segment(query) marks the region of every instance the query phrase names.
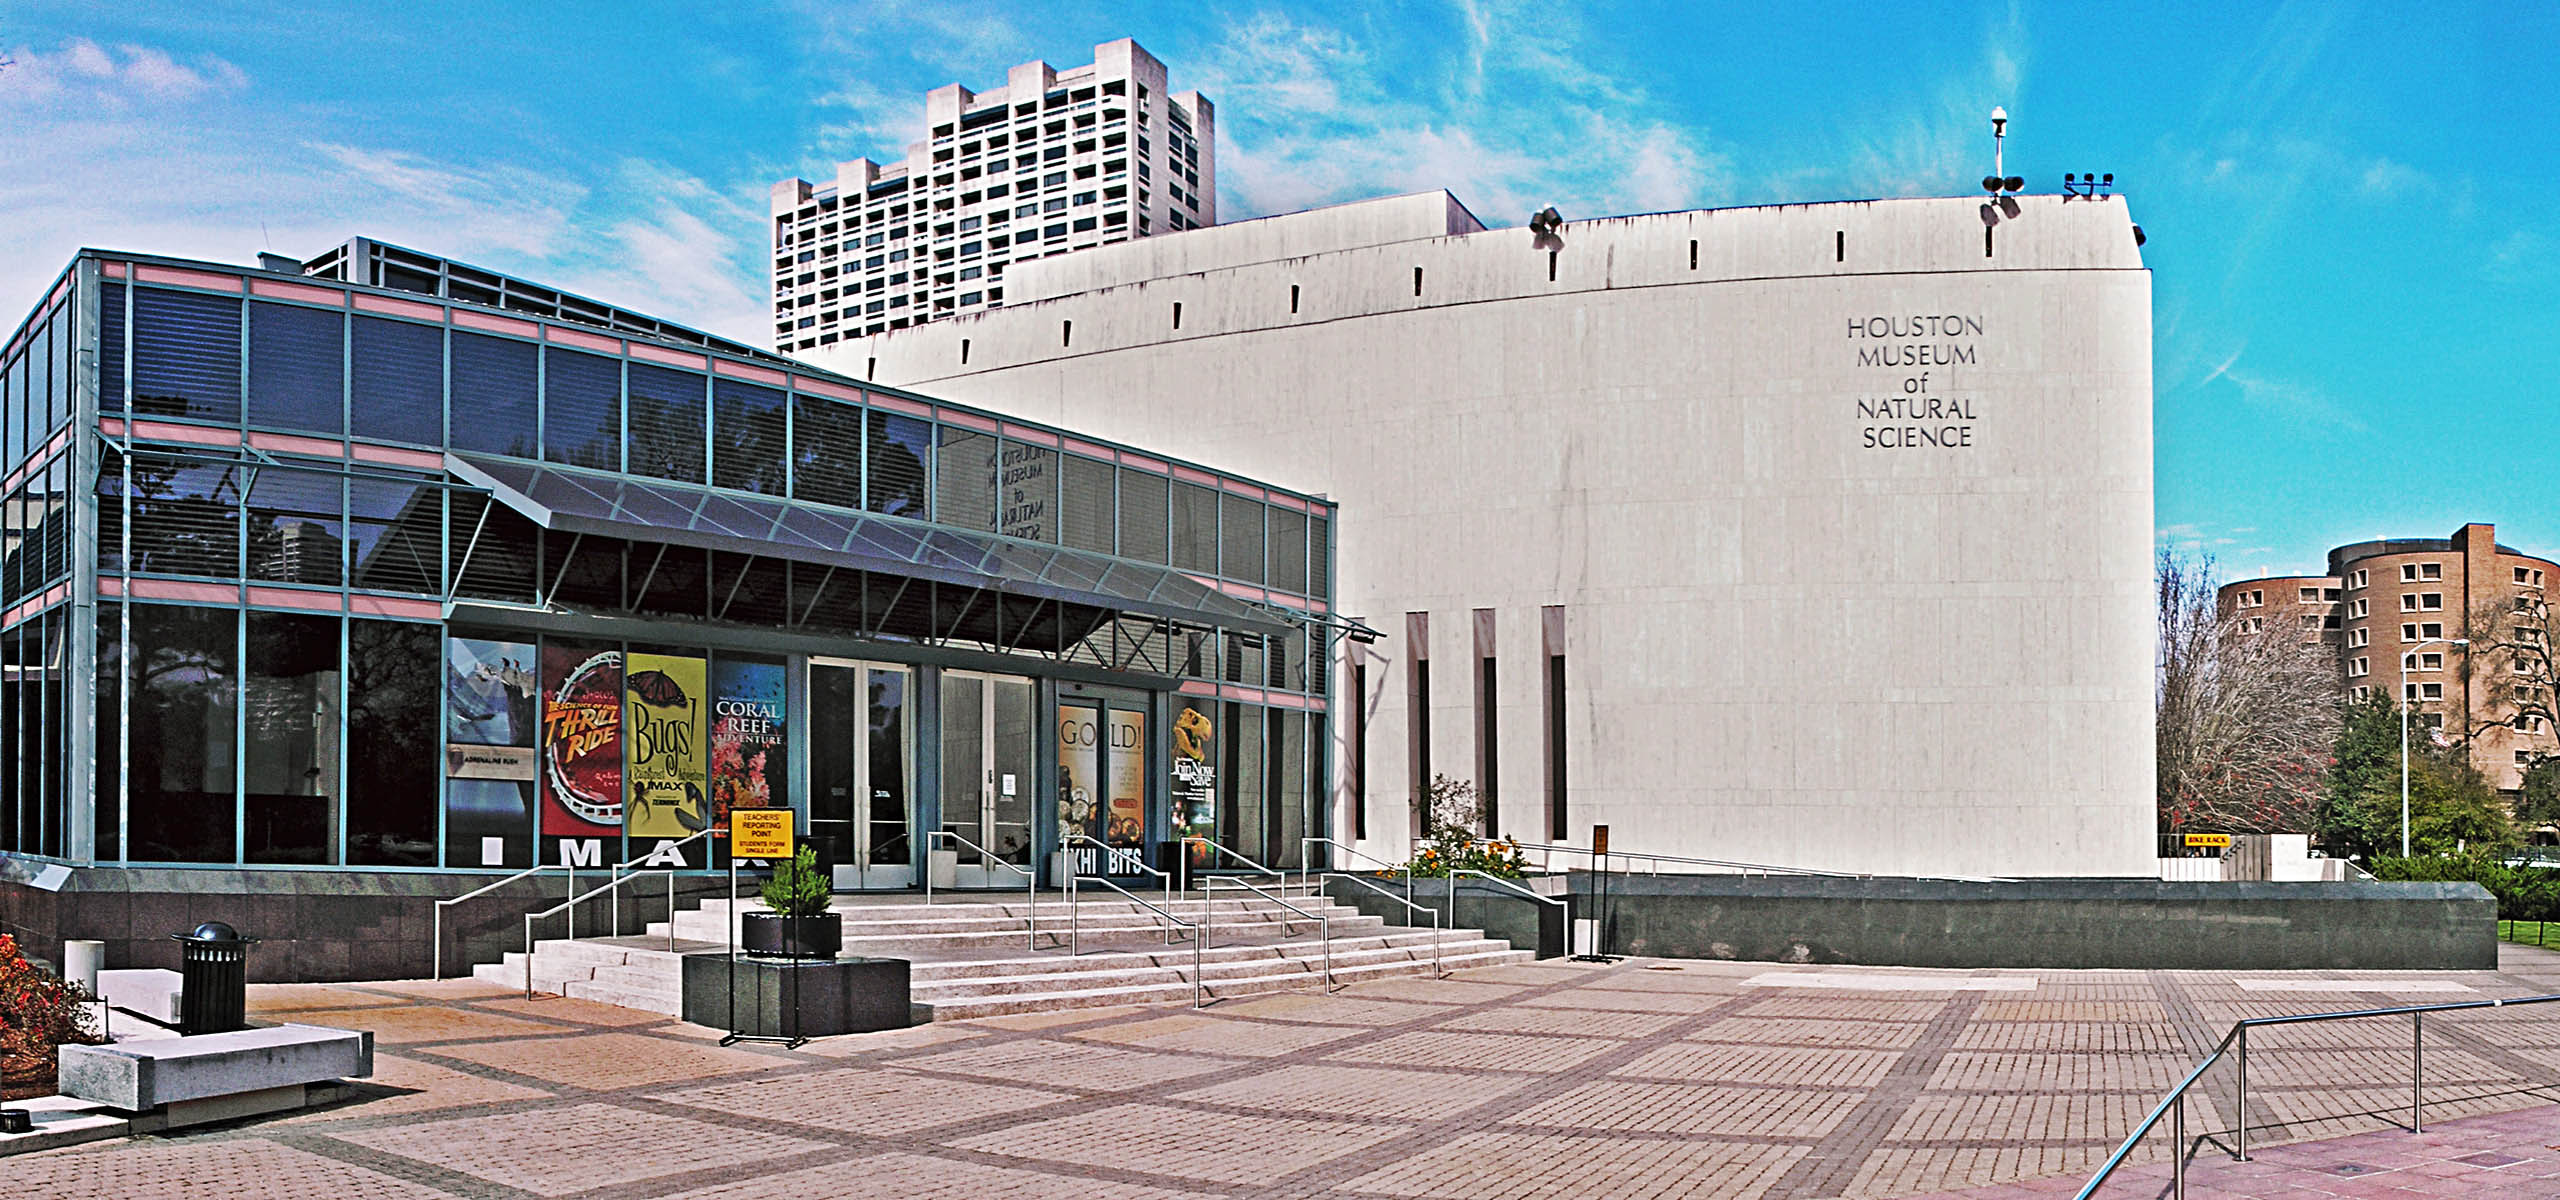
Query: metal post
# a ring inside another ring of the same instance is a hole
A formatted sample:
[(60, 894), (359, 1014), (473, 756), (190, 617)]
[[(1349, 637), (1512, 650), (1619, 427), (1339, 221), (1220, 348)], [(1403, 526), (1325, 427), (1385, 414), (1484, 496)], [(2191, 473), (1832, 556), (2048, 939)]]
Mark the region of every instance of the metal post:
[(2248, 1046), (2247, 1025), (2240, 1028), (2238, 1037), (2236, 1150), (2235, 1161), (2250, 1161), (2248, 1154), (2248, 1084), (2247, 1061)]
[(1036, 952), (1037, 922), (1037, 870), (1038, 864), (1035, 843), (1026, 871), (1026, 893), (1028, 909), (1026, 947), (1027, 952)]
[(2412, 1081), (2412, 1133), (2423, 1133), (2423, 1013), (2412, 1013), (2413, 1038)]
[(2400, 653), (2401, 712), (2400, 729), (2401, 770), (2400, 774), (2401, 858), (2410, 857), (2410, 822), (2409, 705), (2407, 683), (2408, 662), (2412, 652), (2404, 647)]
[(674, 928), (675, 900), (675, 872), (671, 869), (667, 874), (667, 882), (668, 900), (667, 904), (668, 948), (670, 952), (674, 952), (676, 941), (676, 932)]
[(2176, 1200), (2185, 1200), (2187, 1142), (2185, 1130), (2185, 1095), (2182, 1090), (2177, 1097), (2173, 1111), (2173, 1194)]

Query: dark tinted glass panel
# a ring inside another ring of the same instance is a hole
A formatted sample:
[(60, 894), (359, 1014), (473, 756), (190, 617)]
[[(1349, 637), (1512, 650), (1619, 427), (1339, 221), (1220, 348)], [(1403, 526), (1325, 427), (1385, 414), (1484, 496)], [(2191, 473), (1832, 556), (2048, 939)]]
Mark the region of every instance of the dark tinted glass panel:
[(1260, 502), (1229, 494), (1222, 497), (1224, 512), (1222, 527), (1223, 545), (1221, 573), (1230, 578), (1253, 583), (1261, 583), (1265, 575), (1265, 532), (1263, 523), (1264, 505)]
[(24, 419), (18, 397), (18, 360), (12, 357), (0, 360), (0, 472), (14, 468), (23, 458)]
[(1221, 774), (1219, 840), (1256, 861), (1268, 862), (1265, 823), (1268, 811), (1264, 780), (1263, 732), (1264, 710), (1257, 706), (1225, 704), (1226, 726), (1233, 733), (1220, 740), (1227, 767)]
[(30, 484), (40, 493), (33, 499), (40, 518), (40, 539), (42, 544), (43, 566), (37, 582), (44, 583), (68, 574), (71, 524), (74, 515), (69, 502), (70, 456), (67, 452), (54, 456), (49, 467)]
[(1270, 711), (1273, 767), (1269, 774), (1272, 781), (1274, 838), (1271, 848), (1277, 858), (1273, 865), (1285, 867), (1303, 866), (1304, 837), (1310, 836), (1306, 714), (1274, 709)]
[(1042, 542), (1058, 541), (1059, 450), (1008, 441), (1003, 444), (1000, 458), (998, 531), (1007, 536)]
[(975, 530), (994, 531), (997, 513), (996, 470), (998, 439), (994, 436), (947, 425), (939, 430), (934, 482), (936, 499), (933, 518), (937, 523)]
[(56, 321), (53, 350), (55, 357), (53, 373), (55, 397), (52, 407), (53, 427), (58, 428), (67, 423), (72, 414), (76, 374), (74, 369), (75, 331), (74, 315), (78, 310), (76, 306), (66, 306)]
[(238, 574), (240, 492), (244, 469), (234, 465), (206, 463), (177, 456), (138, 454), (130, 463), (130, 560), (134, 571), (233, 578)]
[(134, 412), (144, 416), (181, 417), (220, 422), (237, 422), (241, 416), (240, 377), (241, 302), (237, 299), (143, 288), (135, 292), (133, 343)]
[(126, 290), (123, 284), (105, 283), (100, 286), (100, 304), (99, 393), (101, 410), (109, 413), (120, 412), (125, 408), (125, 362)]
[(905, 724), (908, 675), (902, 671), (874, 670), (869, 672), (868, 698), (869, 794), (868, 854), (872, 864), (893, 866), (913, 861), (907, 821), (907, 758)]
[(65, 710), (67, 664), (65, 644), (71, 610), (60, 607), (41, 620), (43, 716), (40, 735), (43, 760), (39, 780), (40, 822), (35, 842), (38, 853), (56, 856), (64, 854), (64, 814), (66, 810), (69, 724)]
[(24, 694), (30, 685), (27, 674), (21, 668), (21, 634), (14, 630), (0, 634), (0, 851), (20, 850), (21, 813), (26, 792), (20, 784), (20, 739), (18, 730)]
[(1329, 595), (1330, 577), (1330, 555), (1329, 522), (1327, 518), (1310, 515), (1309, 522), (1308, 555), (1310, 593), (1321, 597)]
[(538, 348), (530, 343), (457, 331), (452, 334), (451, 392), (452, 426), (449, 443), (455, 448), (530, 458), (535, 457), (539, 391)]
[(53, 426), (53, 354), (51, 339), (59, 322), (46, 322), (30, 332), (23, 353), (22, 368), (28, 376), (25, 440), (30, 452), (39, 450)]
[(527, 603), (535, 599), (541, 530), (516, 511), (474, 494), (457, 492), (450, 494), (447, 570), (452, 576), (451, 589), (455, 595)]
[(342, 477), (334, 473), (267, 468), (259, 471), (249, 489), (248, 538), (248, 572), (251, 579), (333, 586), (342, 580), (342, 547), (346, 529), (342, 516)]
[(337, 617), (252, 611), (246, 614), (246, 648), (243, 673), (245, 800), (245, 860), (254, 863), (323, 863), (335, 861), (339, 804), (337, 738), (343, 720), (340, 699), (340, 621)]
[(350, 619), (347, 626), (347, 862), (362, 866), (433, 866), (440, 747), (438, 741), (440, 637), (434, 625)]
[(354, 317), (350, 422), (354, 436), (427, 445), (441, 444), (443, 427), (444, 330), (440, 327), (380, 318)]
[(1171, 565), (1179, 569), (1214, 574), (1218, 568), (1218, 528), (1219, 494), (1210, 488), (1182, 482), (1173, 482), (1170, 497), (1170, 531)]
[(778, 495), (785, 491), (785, 392), (725, 378), (714, 381), (713, 482), (718, 486)]
[(1073, 548), (1104, 553), (1113, 552), (1114, 496), (1114, 467), (1110, 464), (1073, 455), (1064, 456), (1061, 486), (1061, 526), (1064, 544)]
[(365, 589), (432, 594), (442, 573), (438, 550), (442, 539), (441, 488), (394, 479), (360, 478), (350, 480), (348, 533), (353, 585)]
[(867, 452), (869, 467), (865, 508), (875, 512), (917, 519), (927, 519), (928, 463), (931, 457), (931, 424), (919, 419), (875, 412), (869, 416)]
[(1267, 582), (1273, 587), (1289, 592), (1303, 595), (1307, 592), (1306, 515), (1301, 512), (1274, 505), (1268, 508), (1270, 577)]
[(694, 483), (703, 482), (705, 471), (706, 376), (636, 362), (629, 365), (629, 427), (628, 470), (634, 474)]
[(605, 469), (618, 469), (621, 444), (621, 365), (618, 360), (552, 347), (546, 357), (543, 453), (548, 461)]
[(102, 862), (120, 858), (122, 754), (119, 717), (125, 667), (121, 650), (122, 607), (102, 604), (98, 609), (94, 757), (94, 801), (95, 857)]
[(861, 508), (862, 409), (819, 396), (800, 395), (795, 398), (792, 438), (793, 493), (797, 498), (851, 508)]
[(1119, 555), (1154, 563), (1166, 563), (1168, 558), (1167, 525), (1170, 481), (1163, 476), (1127, 468), (1118, 470), (1119, 492)]
[(344, 314), (337, 312), (279, 304), (252, 302), (249, 306), (249, 341), (247, 419), (254, 426), (336, 435), (343, 430), (342, 397)]
[(237, 695), (235, 610), (138, 604), (132, 608), (135, 668), (129, 772), (132, 859), (139, 861), (230, 862), (235, 858), (234, 748)]

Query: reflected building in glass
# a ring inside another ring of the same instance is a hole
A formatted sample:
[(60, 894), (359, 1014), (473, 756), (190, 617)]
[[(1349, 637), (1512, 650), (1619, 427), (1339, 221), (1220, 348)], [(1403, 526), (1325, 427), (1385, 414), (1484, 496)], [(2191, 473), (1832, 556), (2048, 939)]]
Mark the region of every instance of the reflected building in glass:
[(0, 351), (5, 556), (0, 567), (0, 926), (47, 954), (65, 936), (107, 939), (111, 966), (159, 964), (173, 930), (220, 918), (272, 943), (251, 959), (259, 978), (382, 978), (426, 972), (429, 903), (527, 867), (720, 867), (703, 834), (736, 807), (792, 806), (842, 889), (1021, 885), (1019, 869), (1134, 875), (1195, 835), (1279, 866), (1321, 833), (1330, 685), (1332, 503), (1227, 472), (850, 379), (630, 311), (360, 238), (304, 264), (267, 256), (259, 269), (91, 250), (75, 258)]

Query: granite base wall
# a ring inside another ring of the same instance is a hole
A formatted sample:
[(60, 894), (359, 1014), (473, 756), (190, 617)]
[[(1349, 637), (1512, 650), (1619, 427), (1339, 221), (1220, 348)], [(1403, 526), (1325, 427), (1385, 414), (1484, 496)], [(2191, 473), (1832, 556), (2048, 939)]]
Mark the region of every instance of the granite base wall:
[[(0, 932), (17, 936), (30, 956), (58, 964), (64, 939), (99, 939), (107, 968), (178, 968), (178, 946), (169, 936), (215, 919), (261, 941), (247, 955), (250, 982), (324, 982), (424, 978), (433, 970), (434, 903), (492, 882), (488, 874), (154, 868), (72, 868), (58, 883), (29, 870), (0, 870)], [(523, 948), (524, 915), (566, 899), (565, 879), (556, 873), (516, 883), (447, 910), (444, 967), (447, 976), (466, 975), (472, 962), (494, 961), (506, 950)], [(621, 932), (632, 933), (667, 915), (665, 882), (654, 878), (627, 885), (621, 900)], [(677, 907), (697, 907), (702, 897), (726, 893), (727, 876), (679, 878)], [(609, 905), (601, 898), (578, 905), (578, 933), (584, 937), (609, 934)], [(560, 937), (568, 930), (564, 917), (554, 917), (539, 924), (537, 937)], [(602, 869), (578, 873), (582, 891), (605, 882)]]
[[(1611, 876), (1605, 898), (1588, 872), (1532, 883), (1567, 896), (1574, 919), (1601, 919), (1609, 953), (1674, 958), (1958, 968), (2245, 970), (2488, 970), (2496, 968), (2495, 900), (2471, 883), (2211, 883), (2118, 879), (2049, 879), (1986, 884), (1935, 880), (1698, 876)], [(1463, 888), (1456, 923), (1532, 946), (1535, 903), (1517, 897), (1501, 900)], [(1398, 904), (1338, 879), (1326, 889), (1336, 899), (1399, 924), (1413, 919)], [(1446, 881), (1416, 880), (1414, 902), (1442, 908)], [(1374, 880), (1394, 892), (1400, 881)]]

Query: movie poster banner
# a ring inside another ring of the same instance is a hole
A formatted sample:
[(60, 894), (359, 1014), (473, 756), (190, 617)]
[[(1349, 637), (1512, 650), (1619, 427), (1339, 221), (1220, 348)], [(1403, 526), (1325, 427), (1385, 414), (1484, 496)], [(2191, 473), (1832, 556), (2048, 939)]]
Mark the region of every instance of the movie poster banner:
[(628, 658), (624, 686), (627, 698), (627, 786), (626, 833), (634, 839), (680, 840), (709, 827), (705, 751), (707, 660), (697, 656), (632, 653)]
[[(1215, 739), (1214, 701), (1184, 698), (1177, 709), (1172, 730), (1171, 776), (1171, 810), (1173, 834), (1178, 838), (1216, 838), (1217, 782), (1213, 754)], [(1194, 844), (1187, 848), (1188, 860), (1195, 868), (1209, 865), (1210, 853), (1204, 845)]]
[(784, 806), (788, 804), (785, 696), (786, 678), (783, 665), (724, 656), (713, 663), (710, 739), (711, 823), (720, 826), (730, 809)]
[(1103, 839), (1114, 847), (1140, 847), (1144, 844), (1145, 818), (1146, 715), (1143, 711), (1110, 708), (1106, 723), (1110, 761), (1107, 817)]
[[(623, 654), (618, 648), (593, 644), (547, 640), (542, 651), (542, 808), (539, 829), (543, 836), (591, 840), (619, 836), (623, 817)], [(584, 848), (569, 859), (583, 864), (596, 855), (594, 849)]]
[(516, 868), (531, 865), (534, 798), (539, 769), (536, 745), (539, 705), (536, 647), (529, 643), (451, 637), (446, 643), (445, 685), (446, 699), (446, 864), (455, 867)]
[[(1057, 785), (1058, 838), (1062, 846), (1069, 837), (1080, 835), (1100, 840), (1103, 834), (1100, 780), (1101, 740), (1100, 710), (1087, 705), (1061, 703), (1057, 709), (1057, 747), (1059, 775)], [(1091, 874), (1100, 868), (1090, 847), (1078, 847), (1078, 871)]]

